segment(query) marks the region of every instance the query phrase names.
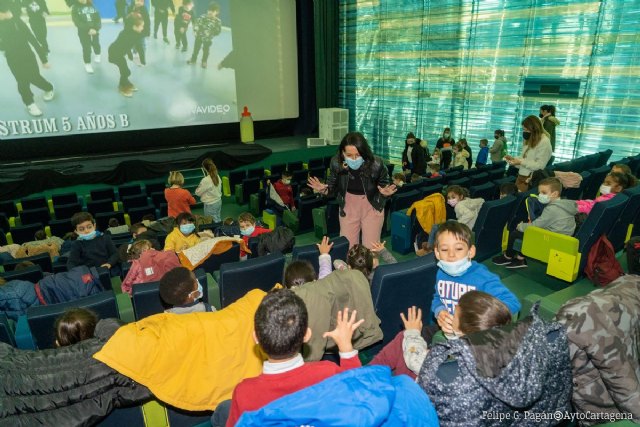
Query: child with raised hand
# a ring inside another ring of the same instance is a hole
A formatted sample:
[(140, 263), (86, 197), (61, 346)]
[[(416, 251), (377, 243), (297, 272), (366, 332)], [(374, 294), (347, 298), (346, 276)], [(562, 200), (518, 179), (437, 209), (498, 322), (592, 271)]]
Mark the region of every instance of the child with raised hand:
[(195, 41), (191, 59), (186, 62), (191, 65), (196, 63), (199, 50), (202, 48), (203, 53), (201, 65), (202, 68), (206, 68), (210, 49), (214, 37), (219, 35), (221, 32), (221, 21), (219, 17), (220, 7), (217, 3), (210, 3), (207, 13), (199, 17), (194, 23)]
[(177, 216), (174, 229), (166, 236), (164, 250), (167, 251), (171, 250), (177, 253), (181, 252), (199, 243), (200, 239), (200, 235), (196, 232), (195, 217), (189, 212), (182, 212)]
[(609, 200), (619, 193), (628, 188), (635, 186), (636, 182), (635, 177), (629, 174), (617, 172), (610, 172), (605, 178), (604, 183), (599, 187), (600, 196), (593, 200), (579, 200), (576, 202), (578, 207), (578, 212), (582, 213), (589, 214), (593, 207), (596, 203)]
[(164, 193), (168, 206), (168, 216), (176, 218), (179, 214), (184, 212), (191, 213), (191, 205), (195, 205), (196, 201), (189, 191), (183, 188), (184, 182), (184, 177), (180, 171), (171, 171), (169, 175), (168, 183), (170, 187), (165, 189)]
[(542, 180), (538, 185), (538, 201), (545, 206), (540, 215), (533, 221), (529, 223), (519, 223), (515, 230), (509, 231), (509, 240), (506, 251), (501, 255), (494, 257), (491, 261), (496, 265), (503, 265), (508, 269), (524, 268), (528, 266), (525, 257), (514, 249), (515, 241), (524, 237), (524, 232), (527, 227), (534, 226), (553, 232), (570, 236), (574, 233), (576, 226), (575, 216), (578, 211), (576, 201), (560, 198), (562, 190), (562, 183), (556, 178), (552, 177)]
[(476, 251), (475, 247), (471, 242), (471, 230), (466, 225), (453, 221), (441, 224), (436, 235), (434, 252), (439, 268), (436, 275), (435, 293), (432, 301), (431, 308), (439, 326), (448, 338), (454, 337), (453, 322), (455, 311), (461, 297), (467, 292), (477, 290), (485, 292), (497, 298), (507, 306), (512, 314), (518, 313), (521, 306), (519, 301), (515, 295), (501, 283), (499, 276), (489, 271), (487, 267), (472, 260)]
[(372, 244), (372, 248), (368, 249), (363, 245), (357, 244), (350, 248), (347, 254), (347, 262), (338, 259), (334, 261), (334, 268), (337, 270), (351, 269), (361, 271), (371, 283), (375, 269), (380, 263), (380, 257), (387, 264), (394, 264), (398, 262), (393, 255), (384, 246), (386, 242), (377, 242)]
[(272, 401), (317, 383), (340, 372), (361, 366), (357, 350), (353, 349), (351, 342), (354, 331), (363, 323), (364, 319), (356, 321), (356, 310), (350, 313), (348, 308), (337, 312), (336, 327), (333, 331), (324, 333), (322, 337), (331, 338), (337, 344), (340, 354), (340, 366), (328, 361), (311, 362), (305, 363), (300, 352), (304, 343), (309, 341), (312, 332), (308, 325), (308, 314), (304, 301), (291, 290), (285, 289), (270, 292), (266, 295), (256, 311), (254, 318), (255, 325), (254, 338), (268, 357), (263, 366), (263, 373), (256, 377), (243, 380), (234, 390), (229, 417), (226, 422), (226, 426), (234, 426), (244, 412), (259, 409)]
[(216, 309), (201, 300), (203, 296), (203, 287), (198, 280), (193, 272), (184, 267), (176, 267), (169, 271), (161, 278), (159, 286), (159, 291), (161, 299), (172, 307), (164, 311), (167, 313), (182, 314), (198, 312), (212, 312)]

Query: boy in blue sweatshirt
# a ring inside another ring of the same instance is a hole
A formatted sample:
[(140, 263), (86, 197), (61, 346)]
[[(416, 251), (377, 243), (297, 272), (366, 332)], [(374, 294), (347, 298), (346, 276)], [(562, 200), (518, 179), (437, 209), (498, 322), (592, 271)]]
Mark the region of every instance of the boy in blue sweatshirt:
[(480, 150), (478, 155), (476, 159), (476, 167), (478, 167), (486, 165), (487, 163), (489, 151), (488, 146), (488, 140), (486, 139), (481, 139), (480, 142)]
[(440, 225), (436, 235), (434, 253), (438, 261), (439, 269), (436, 276), (436, 287), (431, 309), (442, 331), (449, 337), (453, 337), (453, 316), (457, 303), (464, 293), (474, 290), (482, 291), (495, 297), (505, 304), (513, 315), (520, 311), (521, 305), (516, 296), (501, 283), (499, 276), (489, 271), (485, 265), (472, 261), (476, 251), (475, 247), (471, 242), (471, 231), (466, 225), (453, 221), (448, 221)]

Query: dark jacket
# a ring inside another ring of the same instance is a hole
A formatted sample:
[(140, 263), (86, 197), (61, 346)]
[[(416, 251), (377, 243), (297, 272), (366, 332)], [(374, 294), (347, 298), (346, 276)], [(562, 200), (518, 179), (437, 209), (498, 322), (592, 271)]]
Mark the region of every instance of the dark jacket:
[(187, 10), (181, 5), (175, 17), (174, 22), (174, 28), (182, 28), (186, 29), (192, 21), (194, 14), (194, 10)]
[[(527, 414), (544, 415), (571, 411), (572, 374), (570, 365), (567, 338), (561, 325), (557, 323), (547, 323), (538, 316), (536, 304), (530, 316), (515, 324), (471, 334), (457, 340), (451, 340), (434, 346), (429, 352), (418, 377), (418, 383), (427, 393), (436, 408), (441, 425), (470, 426), (523, 426), (556, 425), (559, 421), (552, 417), (537, 420), (527, 419)], [(496, 419), (501, 415), (510, 417), (509, 421)]]
[(156, 12), (160, 10), (165, 12), (170, 9), (174, 14), (175, 12), (175, 7), (172, 0), (151, 0), (151, 4), (154, 8)]
[(426, 174), (426, 165), (427, 161), (428, 153), (425, 148), (421, 147), (421, 142), (419, 139), (415, 139), (415, 142), (412, 146), (411, 160), (407, 156), (409, 145), (405, 143), (405, 147), (402, 154), (402, 163), (412, 163), (412, 168), (411, 172), (420, 175)]
[(71, 426), (83, 426), (94, 425), (116, 408), (139, 403), (150, 398), (151, 394), (147, 388), (120, 374), (92, 357), (116, 331), (120, 324), (114, 319), (105, 319), (98, 322), (95, 331), (95, 337), (67, 347), (35, 351), (18, 350), (6, 344), (0, 343), (0, 375), (3, 385), (0, 389), (0, 427), (14, 427), (40, 425)]
[(5, 52), (6, 59), (9, 66), (18, 65), (22, 71), (26, 65), (33, 67), (37, 70), (38, 66), (31, 48), (32, 45), (40, 60), (43, 64), (48, 62), (46, 51), (37, 40), (27, 25), (19, 18), (13, 18), (9, 20), (0, 21), (0, 50)]
[(114, 62), (117, 58), (121, 58), (128, 54), (143, 36), (141, 33), (138, 33), (131, 28), (125, 27), (118, 35), (115, 41), (108, 47), (108, 57), (110, 62)]
[[(368, 200), (375, 209), (379, 211), (383, 210), (388, 199), (380, 193), (377, 186), (386, 187), (389, 183), (388, 169), (381, 158), (375, 156), (373, 162), (365, 163), (361, 167), (363, 183), (366, 194)], [(344, 213), (345, 197), (349, 180), (348, 171), (340, 159), (339, 155), (335, 155), (331, 160), (330, 165), (330, 174), (327, 179), (328, 189), (328, 196), (335, 196), (340, 206), (342, 216)]]
[(0, 310), (13, 320), (17, 320), (20, 315), (26, 314), (26, 310), (30, 307), (45, 304), (53, 304), (70, 301), (95, 294), (103, 291), (99, 276), (95, 268), (89, 268), (85, 266), (78, 266), (69, 271), (46, 276), (37, 284), (21, 280), (12, 280), (0, 287)]
[(146, 37), (150, 36), (151, 24), (149, 13), (145, 5), (138, 7), (133, 2), (128, 9), (127, 14), (132, 13), (136, 13), (140, 14), (143, 19), (144, 23), (144, 27), (141, 36)]
[(87, 32), (92, 29), (97, 31), (101, 29), (101, 18), (97, 9), (89, 1), (85, 4), (75, 3), (72, 7), (71, 15), (73, 22), (78, 29), (78, 31), (82, 31)]
[(119, 261), (118, 252), (109, 235), (105, 234), (101, 234), (90, 240), (79, 240), (74, 241), (67, 263), (68, 270), (80, 265), (85, 265), (89, 267), (98, 267), (106, 263), (112, 266), (117, 265)]
[(42, 17), (43, 13), (50, 14), (45, 0), (23, 0), (22, 5), (26, 10), (27, 14), (30, 19), (34, 17)]
[[(640, 422), (640, 361), (637, 356), (640, 345), (640, 275), (625, 275), (614, 281), (605, 288), (596, 290), (585, 296), (572, 299), (561, 308), (556, 317), (558, 322), (566, 326), (573, 374), (573, 403), (577, 413), (608, 413), (612, 420), (621, 419), (624, 414), (631, 414), (636, 423)], [(585, 425), (598, 424), (603, 420), (586, 420), (580, 423)]]

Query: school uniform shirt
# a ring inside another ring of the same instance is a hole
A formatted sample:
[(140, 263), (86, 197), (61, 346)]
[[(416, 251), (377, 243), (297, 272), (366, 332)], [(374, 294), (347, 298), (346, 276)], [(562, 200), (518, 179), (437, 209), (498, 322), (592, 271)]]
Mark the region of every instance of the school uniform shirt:
[(168, 216), (176, 218), (181, 212), (191, 212), (190, 206), (196, 203), (195, 200), (188, 190), (181, 188), (166, 188), (164, 192), (168, 205)]
[(355, 349), (352, 353), (340, 353), (340, 366), (328, 361), (311, 362), (305, 363), (301, 354), (286, 362), (276, 363), (264, 362), (263, 373), (257, 377), (245, 379), (237, 385), (233, 393), (231, 408), (227, 422), (228, 427), (235, 426), (243, 412), (256, 410), (279, 398), (318, 383), (329, 377), (346, 370), (362, 367)]
[(466, 292), (474, 290), (485, 292), (497, 298), (507, 306), (512, 314), (519, 312), (521, 307), (519, 300), (512, 292), (501, 283), (499, 276), (489, 271), (485, 265), (473, 261), (471, 266), (462, 276), (450, 276), (441, 269), (437, 269), (435, 291), (431, 306), (431, 310), (436, 318), (441, 310), (447, 310), (452, 316), (459, 300)]
[(87, 2), (86, 4), (75, 3), (72, 7), (71, 15), (73, 22), (80, 32), (80, 30), (87, 32), (92, 29), (99, 31), (101, 28), (101, 18), (98, 11), (91, 3)]

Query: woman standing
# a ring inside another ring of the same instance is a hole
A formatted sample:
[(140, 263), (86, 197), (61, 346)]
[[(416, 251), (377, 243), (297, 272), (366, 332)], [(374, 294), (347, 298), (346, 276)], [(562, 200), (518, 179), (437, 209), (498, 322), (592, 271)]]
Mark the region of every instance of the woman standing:
[(560, 124), (559, 120), (555, 116), (556, 110), (555, 106), (551, 105), (544, 105), (540, 107), (540, 111), (539, 116), (542, 122), (543, 127), (549, 135), (550, 142), (552, 147), (552, 151), (555, 151), (555, 147), (556, 137), (555, 128)]
[(532, 115), (527, 117), (522, 123), (523, 131), (523, 151), (521, 157), (504, 156), (509, 164), (515, 166), (519, 169), (519, 173), (516, 182), (519, 191), (523, 192), (529, 190), (529, 182), (533, 172), (544, 169), (552, 156), (552, 149), (547, 132), (543, 129), (541, 121), (537, 117)]
[(403, 171), (408, 171), (422, 176), (426, 174), (426, 163), (428, 155), (428, 150), (421, 145), (422, 141), (416, 137), (412, 132), (409, 132), (405, 140), (405, 148), (402, 155), (402, 161)]
[(489, 151), (492, 163), (496, 163), (500, 162), (507, 153), (507, 141), (504, 135), (504, 130), (496, 129), (494, 132), (494, 142)]
[(362, 231), (362, 244), (369, 249), (373, 248), (373, 243), (379, 242), (384, 218), (384, 209), (387, 198), (396, 192), (396, 186), (389, 183), (388, 171), (382, 159), (373, 155), (365, 137), (360, 132), (349, 132), (342, 140), (337, 153), (331, 160), (330, 167), (330, 174), (325, 185), (315, 177), (309, 177), (308, 185), (316, 191), (326, 195), (335, 195), (340, 206), (340, 234), (348, 239), (351, 247), (358, 243)]
[(451, 131), (448, 127), (444, 129), (442, 137), (437, 140), (436, 148), (440, 150), (440, 169), (445, 170), (449, 168), (452, 160), (453, 154), (452, 152), (455, 141), (451, 136)]
[(203, 172), (206, 174), (196, 189), (195, 194), (199, 196), (204, 206), (204, 215), (213, 217), (214, 224), (221, 222), (221, 207), (222, 203), (221, 180), (213, 160), (206, 158), (202, 163)]

